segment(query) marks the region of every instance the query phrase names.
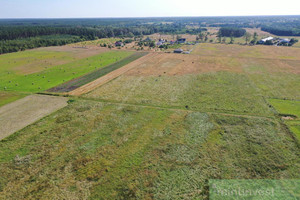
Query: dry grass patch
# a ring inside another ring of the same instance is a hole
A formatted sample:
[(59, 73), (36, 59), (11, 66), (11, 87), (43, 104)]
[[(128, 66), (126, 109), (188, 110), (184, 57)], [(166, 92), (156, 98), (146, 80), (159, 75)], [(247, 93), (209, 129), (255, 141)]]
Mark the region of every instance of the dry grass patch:
[(67, 98), (41, 95), (31, 95), (4, 106), (0, 108), (0, 139), (2, 139), (27, 126), (32, 123), (38, 120), (67, 105)]
[(296, 60), (300, 60), (300, 50), (299, 48), (283, 47), (267, 46), (261, 45), (252, 46), (232, 45), (201, 43), (201, 44), (197, 45), (192, 54), (207, 56), (226, 56), (239, 58), (238, 57), (258, 58), (279, 59)]

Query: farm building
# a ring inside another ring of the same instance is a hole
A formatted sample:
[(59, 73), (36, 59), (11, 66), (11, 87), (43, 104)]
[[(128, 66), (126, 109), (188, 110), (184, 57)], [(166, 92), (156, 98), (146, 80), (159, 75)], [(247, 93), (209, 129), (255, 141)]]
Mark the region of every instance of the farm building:
[(181, 49), (176, 49), (175, 48), (174, 53), (182, 53), (184, 51)]
[(172, 40), (170, 42), (171, 45), (175, 44), (175, 42), (176, 41)]
[(148, 37), (143, 41), (147, 42), (151, 42), (153, 40), (149, 37)]
[(161, 42), (157, 42), (156, 45), (159, 46), (164, 44)]
[(186, 42), (186, 38), (181, 38), (176, 41), (179, 43), (185, 43)]
[(115, 41), (115, 46), (124, 46), (123, 42), (119, 41), (117, 41), (116, 43)]
[(279, 41), (279, 43), (289, 43), (290, 41), (290, 39), (285, 38), (281, 38)]
[(275, 39), (272, 37), (269, 37), (261, 39), (258, 43), (261, 44), (263, 44), (267, 41)]

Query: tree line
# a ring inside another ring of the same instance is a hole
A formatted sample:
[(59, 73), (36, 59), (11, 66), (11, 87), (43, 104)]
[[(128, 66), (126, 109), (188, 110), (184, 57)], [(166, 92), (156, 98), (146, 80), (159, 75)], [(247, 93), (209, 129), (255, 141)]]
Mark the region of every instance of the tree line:
[(290, 28), (277, 26), (277, 27), (264, 26), (260, 29), (263, 31), (265, 31), (278, 36), (300, 36), (300, 28)]
[(245, 35), (246, 31), (245, 29), (232, 27), (223, 27), (219, 29), (219, 33), (218, 34), (222, 37), (241, 37)]
[(56, 46), (64, 45), (79, 42), (84, 40), (78, 36), (63, 35), (53, 35), (55, 36), (47, 37), (34, 37), (25, 39), (5, 40), (1, 40), (0, 43), (0, 54), (13, 52), (22, 51), (27, 49), (31, 49), (39, 47)]

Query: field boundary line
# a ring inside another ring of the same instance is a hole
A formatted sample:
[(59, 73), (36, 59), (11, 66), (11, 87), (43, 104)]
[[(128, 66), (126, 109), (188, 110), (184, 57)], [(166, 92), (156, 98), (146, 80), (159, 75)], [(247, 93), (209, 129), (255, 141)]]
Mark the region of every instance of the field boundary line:
[(77, 99), (82, 100), (93, 101), (97, 102), (110, 104), (122, 106), (134, 106), (148, 108), (159, 109), (172, 110), (176, 111), (193, 112), (198, 112), (212, 114), (228, 116), (242, 117), (255, 118), (262, 118), (268, 120), (275, 118), (275, 116), (264, 116), (247, 114), (237, 113), (236, 114), (232, 113), (218, 112), (206, 111), (187, 109), (171, 107), (167, 107), (151, 105), (136, 104), (132, 103), (116, 102), (101, 100), (91, 98), (83, 97), (82, 96)]
[(139, 63), (144, 62), (147, 60), (151, 59), (156, 53), (148, 53), (148, 54), (127, 64), (126, 65), (115, 70), (93, 81), (71, 91), (66, 94), (68, 94), (74, 96), (79, 96), (83, 94), (87, 93), (103, 85), (116, 78), (130, 70), (136, 67)]

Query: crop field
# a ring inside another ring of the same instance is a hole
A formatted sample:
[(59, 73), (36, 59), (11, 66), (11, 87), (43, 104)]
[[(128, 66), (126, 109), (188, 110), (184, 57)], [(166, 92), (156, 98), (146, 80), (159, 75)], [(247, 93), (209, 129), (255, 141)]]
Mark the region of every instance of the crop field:
[[(3, 55), (0, 56), (0, 65), (3, 66), (0, 70), (0, 90), (30, 92), (38, 92), (43, 91), (65, 82), (83, 75), (96, 69), (101, 68), (120, 60), (132, 54), (132, 52), (114, 51), (104, 52), (96, 55), (78, 59), (66, 56), (67, 52), (60, 52), (58, 51), (50, 52), (43, 50), (38, 51), (28, 51)], [(63, 64), (57, 64), (60, 62), (67, 62)], [(34, 71), (33, 68), (37, 68)]]
[[(263, 53), (260, 53), (260, 46), (257, 50), (233, 46), (226, 50), (227, 46), (217, 48), (219, 45), (210, 44), (210, 55), (186, 55), (164, 54), (153, 54), (153, 58), (105, 85), (83, 96), (85, 97), (105, 101), (109, 101), (136, 104), (144, 104), (153, 106), (177, 108), (183, 108), (205, 112), (219, 112), (267, 116), (273, 116), (274, 112), (266, 103), (266, 99), (271, 98), (280, 98), (299, 99), (299, 65), (300, 61), (296, 54), (295, 50), (291, 50), (284, 48), (292, 58), (276, 60), (278, 56), (273, 55), (275, 60), (270, 58), (269, 54), (267, 58), (263, 58)], [(253, 51), (259, 52), (257, 58), (241, 57), (234, 55), (230, 56), (230, 51), (235, 52), (233, 47), (237, 47), (237, 51), (241, 48), (240, 52)], [(262, 48), (262, 51), (271, 51), (268, 49)], [(194, 50), (200, 52), (201, 44), (198, 49)], [(218, 52), (218, 56), (212, 56)]]
[(81, 46), (100, 46), (102, 44), (113, 44), (117, 41), (121, 39), (119, 38), (105, 38), (103, 39), (94, 40), (90, 41), (87, 41), (71, 44), (68, 45), (70, 46), (76, 47)]
[(192, 52), (192, 54), (204, 56), (215, 56), (213, 57), (223, 56), (239, 58), (239, 57), (248, 58), (257, 58), (255, 59), (262, 58), (291, 60), (300, 60), (300, 59), (299, 55), (300, 51), (298, 48), (283, 47), (278, 47), (261, 45), (251, 46), (236, 45), (212, 44), (206, 43), (202, 43), (196, 46), (198, 47)]
[(114, 63), (99, 69), (75, 79), (72, 80), (50, 89), (49, 92), (69, 92), (80, 87), (89, 83), (99, 78), (128, 64), (136, 60), (145, 55), (147, 54), (145, 53), (135, 53), (125, 58)]
[(231, 179), (266, 178), (270, 179), (285, 178), (299, 178), (299, 153), (298, 148), (291, 138), (276, 120), (259, 117), (238, 117), (219, 114), (209, 114), (184, 110), (165, 109), (88, 101), (78, 99), (61, 110), (29, 126), (4, 140), (0, 144), (0, 171), (2, 175), (0, 181), (0, 199), (17, 199), (21, 196), (26, 199), (163, 199), (202, 199), (208, 196), (207, 180), (224, 178)]

